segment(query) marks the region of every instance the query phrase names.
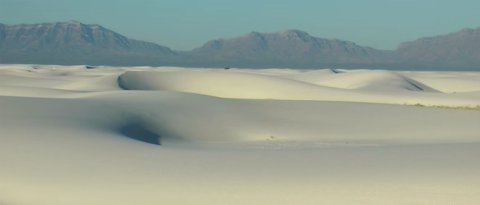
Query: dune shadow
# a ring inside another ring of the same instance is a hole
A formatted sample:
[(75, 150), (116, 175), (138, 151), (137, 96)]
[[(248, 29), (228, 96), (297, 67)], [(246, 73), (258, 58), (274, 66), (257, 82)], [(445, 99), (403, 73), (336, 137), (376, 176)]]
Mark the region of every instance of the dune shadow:
[(129, 138), (144, 142), (150, 144), (161, 145), (160, 140), (161, 140), (161, 136), (147, 129), (143, 126), (139, 124), (132, 124), (122, 127), (120, 130), (121, 134)]
[(124, 86), (122, 82), (122, 75), (120, 75), (119, 77), (118, 75), (117, 82), (118, 85), (121, 89), (126, 90), (130, 90), (130, 89)]
[(335, 69), (330, 69), (332, 72), (336, 74), (343, 73), (342, 71), (339, 71)]

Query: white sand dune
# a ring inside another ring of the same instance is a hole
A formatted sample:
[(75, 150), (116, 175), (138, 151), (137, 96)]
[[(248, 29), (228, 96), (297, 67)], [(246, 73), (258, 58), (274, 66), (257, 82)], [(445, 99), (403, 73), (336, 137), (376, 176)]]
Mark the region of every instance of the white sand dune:
[(403, 75), (422, 82), (440, 91), (445, 92), (457, 92), (455, 93), (464, 92), (480, 91), (480, 77), (477, 72), (408, 72), (404, 71), (399, 73)]
[[(419, 82), (390, 71), (359, 71), (332, 75), (329, 71), (327, 76), (315, 83), (300, 81), (286, 78), (285, 75), (277, 76), (219, 70), (198, 70), (192, 71), (165, 72), (139, 71), (129, 71), (119, 76), (119, 85), (125, 89), (132, 90), (154, 90), (175, 91), (195, 93), (227, 98), (260, 99), (307, 100), (363, 102), (402, 104), (413, 104), (417, 103), (429, 105), (462, 106), (475, 106), (480, 104), (480, 95), (475, 93), (453, 96), (449, 94), (442, 93)], [(312, 74), (322, 76), (323, 72), (316, 72)], [(303, 72), (302, 76), (308, 75)]]
[[(439, 105), (480, 105), (480, 88), (472, 88), (480, 73), (405, 72), (350, 70), (229, 69), (199, 69), (164, 67), (106, 67), (31, 65), (1, 65), (0, 71), (0, 102), (0, 204), (13, 205), (48, 205), (207, 204), (419, 204), (459, 204), (476, 205), (480, 199), (480, 163), (476, 163), (480, 154), (480, 111), (431, 108), (399, 105), (406, 102)], [(450, 83), (459, 88), (456, 93), (448, 93)]]
[(70, 90), (75, 91), (87, 91), (94, 92), (103, 91), (107, 91), (122, 90), (122, 89), (117, 82), (118, 76), (118, 74), (107, 74), (104, 76), (97, 76), (79, 80), (66, 84), (61, 85), (55, 87), (58, 89)]
[[(341, 75), (330, 75), (326, 78), (320, 79), (313, 83), (321, 85), (340, 88), (353, 89), (378, 90), (379, 89), (387, 91), (404, 90), (416, 91), (433, 92), (438, 92), (438, 91), (419, 82), (409, 78), (401, 75), (392, 71), (376, 70), (361, 70), (355, 72), (341, 73)], [(310, 73), (306, 73), (301, 76), (306, 76)]]

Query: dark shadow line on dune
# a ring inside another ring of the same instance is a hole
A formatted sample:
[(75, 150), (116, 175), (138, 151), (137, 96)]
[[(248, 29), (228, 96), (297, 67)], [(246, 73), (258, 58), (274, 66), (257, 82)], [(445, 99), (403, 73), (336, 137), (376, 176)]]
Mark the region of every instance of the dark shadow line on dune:
[(117, 84), (121, 89), (126, 90), (131, 90), (126, 87), (124, 86), (123, 85), (121, 82), (122, 81), (121, 76), (124, 74), (122, 74), (118, 76), (117, 80)]
[(420, 90), (423, 91), (424, 91), (424, 89), (412, 82), (408, 79), (405, 79), (408, 83)]
[(150, 144), (161, 145), (160, 140), (161, 140), (161, 136), (147, 129), (143, 126), (139, 124), (130, 124), (132, 125), (128, 125), (121, 128), (120, 131), (123, 135), (129, 138)]
[(342, 73), (344, 73), (335, 69), (330, 69), (332, 72), (336, 74)]

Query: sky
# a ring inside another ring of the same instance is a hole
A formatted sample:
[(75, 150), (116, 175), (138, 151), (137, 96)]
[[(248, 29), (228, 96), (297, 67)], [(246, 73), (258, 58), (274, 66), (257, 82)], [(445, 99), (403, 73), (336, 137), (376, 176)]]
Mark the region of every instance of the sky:
[(235, 37), (252, 31), (263, 32), (275, 32), (290, 29), (303, 30), (313, 36), (323, 38), (334, 38), (351, 41), (363, 46), (369, 46), (379, 49), (394, 50), (400, 42), (412, 41), (418, 38), (455, 32), (463, 28), (480, 28), (480, 0), (115, 0), (0, 0), (0, 23), (9, 24), (55, 22), (62, 22), (74, 20), (87, 24), (98, 24), (130, 38), (152, 42), (169, 47), (174, 50), (189, 50), (201, 46), (206, 42), (213, 39)]

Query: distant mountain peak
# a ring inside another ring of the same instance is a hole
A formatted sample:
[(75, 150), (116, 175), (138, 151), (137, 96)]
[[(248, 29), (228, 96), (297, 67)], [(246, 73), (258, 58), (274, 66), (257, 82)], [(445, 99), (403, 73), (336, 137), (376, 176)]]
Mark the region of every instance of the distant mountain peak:
[(62, 62), (70, 64), (71, 62), (82, 63), (82, 60), (91, 60), (84, 63), (94, 62), (96, 61), (100, 62), (104, 59), (110, 59), (110, 61), (125, 61), (136, 56), (147, 56), (152, 59), (162, 57), (167, 57), (176, 56), (177, 54), (167, 47), (147, 42), (130, 39), (115, 32), (95, 24), (82, 24), (80, 21), (73, 21), (62, 22), (31, 24), (21, 24), (0, 26), (0, 57), (7, 59), (26, 59), (30, 58), (34, 62), (43, 62), (43, 59), (55, 59), (56, 62)]
[(87, 27), (91, 29), (106, 29), (101, 26), (97, 24), (84, 24), (78, 21), (72, 20), (65, 22), (59, 22), (55, 24), (57, 24), (69, 26), (74, 25), (72, 26), (81, 27)]
[(230, 38), (223, 39), (223, 38), (217, 40), (231, 40), (244, 38), (253, 37), (262, 37), (265, 35), (272, 35), (289, 36), (296, 35), (294, 36), (302, 37), (306, 36), (311, 37), (307, 32), (295, 29), (289, 29), (282, 31), (278, 32), (266, 33), (261, 33), (256, 31), (252, 31), (243, 35), (238, 36)]
[(73, 24), (78, 25), (83, 24), (81, 22), (73, 20), (71, 20), (67, 22), (64, 22), (68, 24)]
[(279, 32), (276, 33), (280, 34), (290, 34), (305, 35), (310, 35), (307, 32), (295, 29), (289, 29)]
[(429, 38), (446, 37), (462, 35), (480, 36), (480, 27), (476, 28), (464, 28), (455, 32), (447, 34), (439, 35), (431, 37), (426, 37), (420, 39)]
[(261, 33), (254, 31), (252, 31), (243, 35), (238, 36), (230, 38), (225, 38), (227, 39), (222, 38), (218, 40), (231, 40), (245, 38), (259, 36), (263, 35)]
[(395, 51), (397, 56), (401, 62), (407, 62), (412, 63), (437, 65), (466, 66), (477, 67), (480, 63), (480, 28), (466, 28), (452, 33), (430, 37), (425, 37), (409, 42), (405, 42), (400, 44)]
[(301, 59), (312, 62), (345, 63), (370, 63), (380, 58), (383, 53), (374, 49), (357, 45), (351, 42), (318, 38), (309, 35), (307, 32), (295, 29), (288, 29), (283, 31), (267, 33), (251, 32), (233, 38), (213, 40), (208, 42), (201, 47), (193, 50), (191, 55), (199, 57), (220, 60), (240, 60), (271, 61), (293, 61)]
[(462, 29), (456, 33), (463, 34), (472, 35), (476, 35), (480, 36), (480, 27), (476, 28), (466, 28)]
[(448, 41), (455, 41), (456, 39), (469, 38), (480, 38), (480, 27), (476, 28), (466, 28), (459, 30), (456, 32), (440, 35), (438, 35), (430, 37), (424, 37), (417, 39), (413, 41), (405, 42), (399, 44), (396, 50), (400, 50), (405, 48), (408, 47), (421, 46), (427, 44), (440, 44), (444, 43)]

